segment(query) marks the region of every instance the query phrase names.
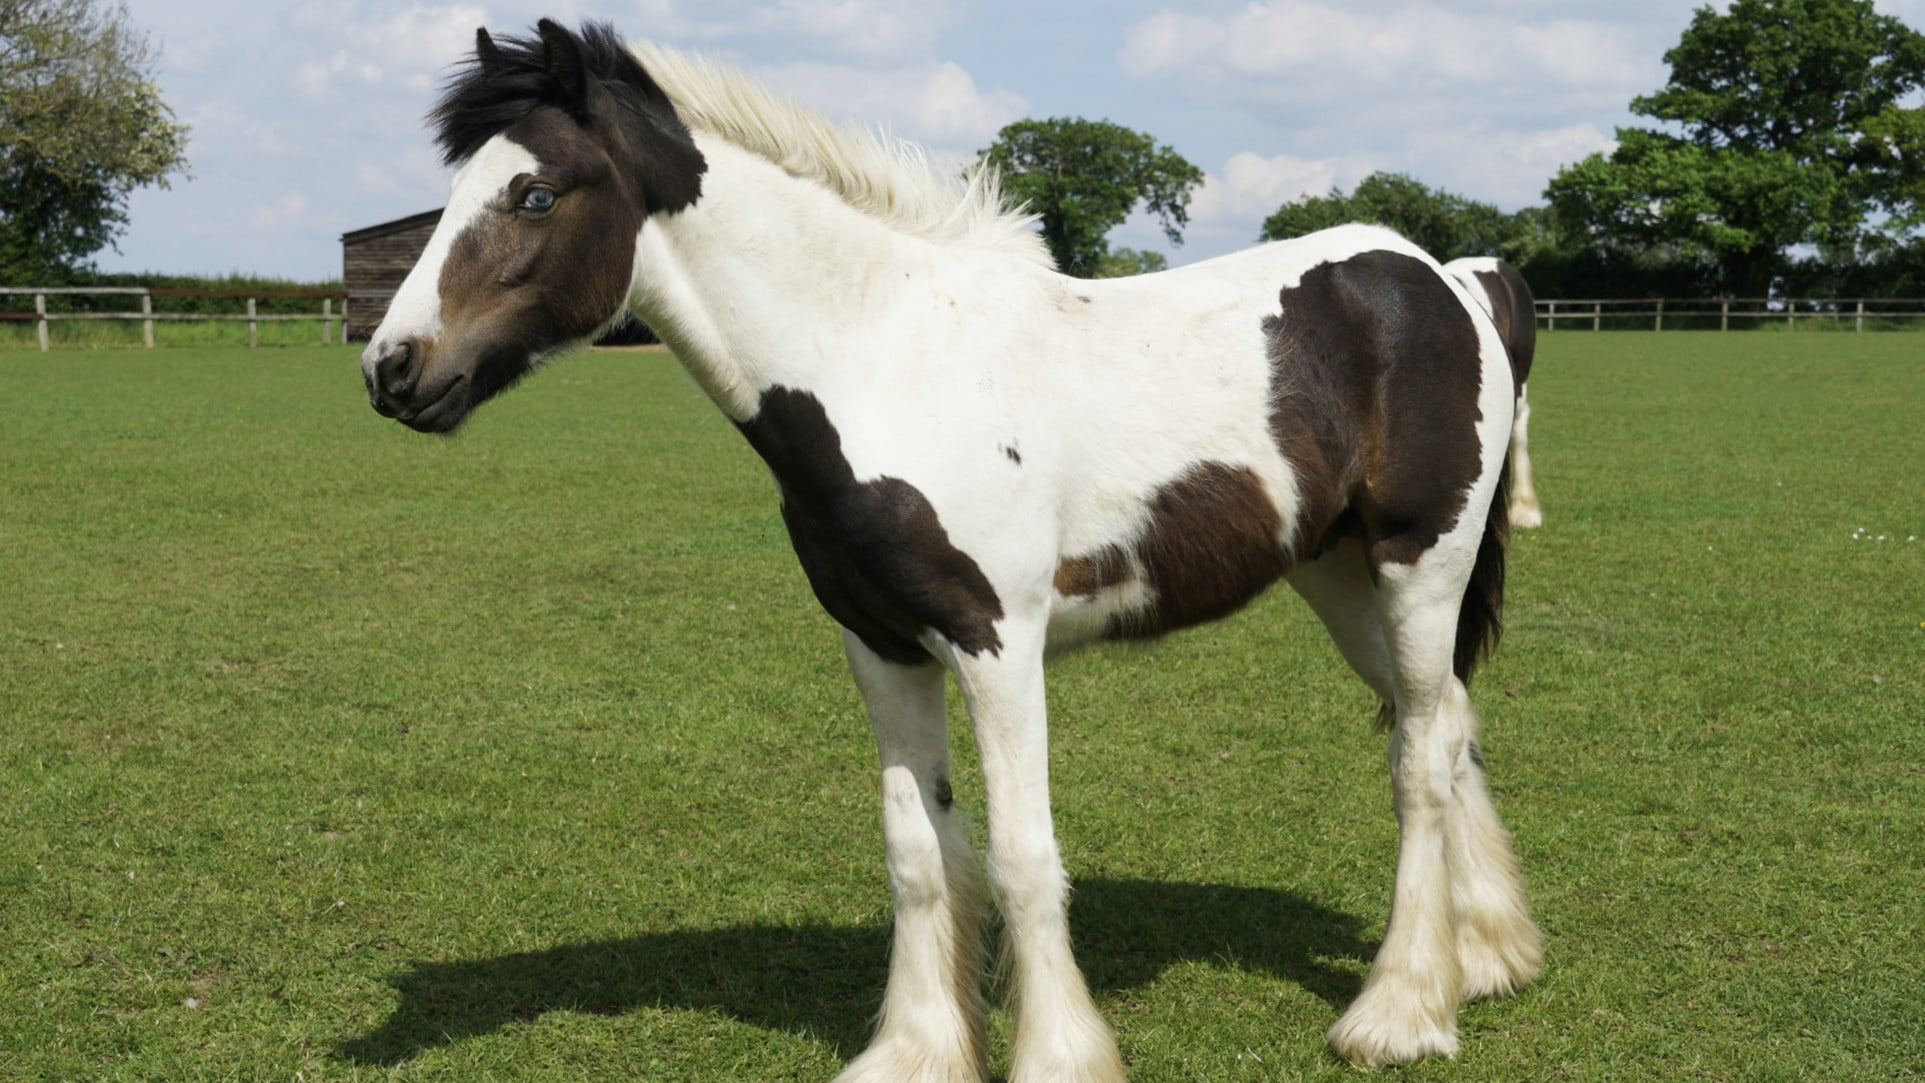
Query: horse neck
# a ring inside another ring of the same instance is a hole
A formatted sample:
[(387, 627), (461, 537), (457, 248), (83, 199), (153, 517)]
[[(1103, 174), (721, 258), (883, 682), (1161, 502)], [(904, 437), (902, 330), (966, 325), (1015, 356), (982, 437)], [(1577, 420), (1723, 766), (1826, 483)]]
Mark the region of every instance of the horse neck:
[(818, 364), (834, 363), (828, 351), (848, 346), (836, 328), (875, 323), (893, 306), (906, 300), (928, 276), (914, 272), (930, 263), (929, 243), (896, 232), (813, 182), (796, 179), (763, 158), (716, 139), (697, 136), (708, 165), (698, 201), (678, 214), (651, 216), (639, 234), (633, 296), (634, 311), (659, 334), (723, 410), (738, 421), (754, 415), (759, 391)]

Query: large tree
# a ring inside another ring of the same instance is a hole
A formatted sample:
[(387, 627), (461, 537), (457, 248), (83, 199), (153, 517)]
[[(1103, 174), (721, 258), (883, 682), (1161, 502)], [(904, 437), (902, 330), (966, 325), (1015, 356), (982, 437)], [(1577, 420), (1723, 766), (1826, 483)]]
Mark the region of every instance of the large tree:
[(186, 128), (175, 121), (151, 77), (153, 54), (145, 35), (131, 26), (124, 3), (95, 0), (0, 0), (0, 281), (29, 285), (62, 277), (112, 241), (127, 225), (127, 198), (134, 189), (147, 185), (166, 186), (170, 176), (183, 171)]
[(1665, 123), (1666, 129), (1620, 128), (1616, 150), (1592, 156), (1560, 172), (1545, 191), (1561, 221), (1604, 245), (1644, 251), (1667, 250), (1716, 265), (1725, 291), (1754, 297), (1768, 291), (1789, 247), (1809, 243), (1837, 251), (1918, 224), (1925, 169), (1925, 113), (1905, 103), (1925, 87), (1925, 36), (1874, 10), (1871, 0), (1733, 0), (1727, 11), (1699, 8), (1678, 45), (1664, 55), (1672, 73), (1664, 89), (1632, 101), (1632, 112)]
[(1081, 277), (1095, 277), (1105, 266), (1108, 231), (1123, 222), (1139, 201), (1159, 219), (1171, 244), (1181, 244), (1192, 189), (1203, 182), (1203, 173), (1169, 147), (1157, 145), (1151, 136), (1106, 122), (1073, 118), (1019, 121), (1003, 128), (994, 144), (979, 153), (979, 161), (1000, 171), (1005, 192), (1041, 217), (1042, 234), (1062, 271)]
[(1308, 195), (1284, 204), (1263, 222), (1260, 240), (1281, 240), (1350, 222), (1376, 223), (1394, 229), (1442, 261), (1467, 256), (1501, 256), (1520, 263), (1542, 242), (1543, 217), (1530, 213), (1506, 214), (1496, 206), (1432, 188), (1405, 174), (1378, 172), (1363, 179), (1348, 196), (1336, 187), (1324, 196)]

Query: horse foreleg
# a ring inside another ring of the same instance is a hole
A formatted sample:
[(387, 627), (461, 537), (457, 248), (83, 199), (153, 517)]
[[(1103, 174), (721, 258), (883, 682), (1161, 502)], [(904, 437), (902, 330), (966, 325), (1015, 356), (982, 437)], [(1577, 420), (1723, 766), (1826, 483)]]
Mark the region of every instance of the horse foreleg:
[(981, 928), (986, 907), (981, 868), (959, 813), (953, 809), (944, 693), (945, 671), (934, 663), (911, 668), (886, 662), (845, 631), (845, 652), (874, 727), (882, 771), (883, 823), (887, 864), (894, 902), (894, 929), (887, 989), (873, 1042), (838, 1078), (839, 1083), (978, 1083), (988, 1077)]
[(1055, 840), (1050, 811), (1041, 622), (1031, 635), (1014, 642), (1021, 630), (1010, 633), (997, 656), (952, 655), (978, 745), (988, 811), (988, 872), (1004, 920), (1011, 966), (1014, 1021), (1010, 1083), (1119, 1083), (1124, 1077), (1115, 1042), (1096, 1011), (1082, 975), (1073, 958), (1068, 929), (1068, 883)]

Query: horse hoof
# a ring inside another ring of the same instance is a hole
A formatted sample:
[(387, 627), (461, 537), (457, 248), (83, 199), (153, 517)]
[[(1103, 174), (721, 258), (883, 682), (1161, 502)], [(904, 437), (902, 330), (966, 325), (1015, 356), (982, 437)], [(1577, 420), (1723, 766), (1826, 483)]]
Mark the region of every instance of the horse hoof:
[[(1343, 1060), (1361, 1067), (1377, 1067), (1412, 1063), (1434, 1056), (1454, 1058), (1458, 1050), (1454, 1013), (1445, 1013), (1441, 1022), (1409, 1000), (1384, 991), (1386, 986), (1376, 986), (1365, 991), (1326, 1035), (1331, 1048)], [(1392, 1003), (1400, 999), (1407, 1001), (1403, 1006)]]
[(965, 1056), (944, 1056), (933, 1050), (912, 1048), (909, 1042), (885, 1040), (871, 1046), (845, 1067), (832, 1083), (988, 1083), (987, 1065), (971, 1063)]

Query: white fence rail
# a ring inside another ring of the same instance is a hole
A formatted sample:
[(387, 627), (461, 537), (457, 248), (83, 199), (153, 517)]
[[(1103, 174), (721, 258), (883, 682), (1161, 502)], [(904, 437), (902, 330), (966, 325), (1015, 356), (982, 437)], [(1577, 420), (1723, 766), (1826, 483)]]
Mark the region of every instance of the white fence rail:
[(1616, 326), (1649, 321), (1652, 330), (1663, 331), (1668, 319), (1675, 330), (1682, 323), (1706, 327), (1715, 319), (1721, 332), (1749, 323), (1782, 322), (1791, 329), (1800, 321), (1852, 321), (1854, 332), (1866, 331), (1866, 321), (1900, 321), (1925, 320), (1925, 299), (1899, 298), (1861, 298), (1769, 299), (1757, 298), (1706, 299), (1637, 299), (1564, 299), (1536, 301), (1537, 315), (1547, 330), (1557, 330), (1561, 323), (1568, 329), (1602, 330), (1607, 320)]
[[(163, 289), (143, 287), (0, 287), (0, 296), (32, 295), (35, 307), (34, 313), (0, 313), (0, 321), (33, 321), (36, 325), (38, 346), (43, 352), (51, 349), (49, 324), (54, 321), (85, 320), (141, 320), (145, 347), (154, 348), (156, 322), (245, 322), (248, 326), (248, 346), (258, 345), (258, 327), (261, 322), (319, 322), (321, 344), (334, 343), (336, 332), (345, 343), (347, 304), (344, 292), (321, 290), (219, 290)], [(231, 297), (245, 300), (245, 313), (171, 313), (154, 311), (155, 296)], [(80, 295), (139, 297), (139, 311), (110, 311), (48, 312), (47, 297)], [(262, 313), (257, 310), (260, 298), (307, 297), (320, 300), (319, 313)], [(334, 310), (337, 298), (340, 302), (339, 311)]]

